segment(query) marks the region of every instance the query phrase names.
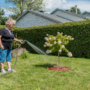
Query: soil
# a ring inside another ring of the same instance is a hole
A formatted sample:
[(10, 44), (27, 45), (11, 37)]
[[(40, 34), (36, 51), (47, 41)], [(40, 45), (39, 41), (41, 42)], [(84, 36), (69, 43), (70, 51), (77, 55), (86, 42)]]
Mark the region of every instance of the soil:
[(67, 67), (59, 67), (59, 70), (58, 67), (48, 67), (47, 69), (51, 70), (60, 71), (66, 71), (71, 69)]

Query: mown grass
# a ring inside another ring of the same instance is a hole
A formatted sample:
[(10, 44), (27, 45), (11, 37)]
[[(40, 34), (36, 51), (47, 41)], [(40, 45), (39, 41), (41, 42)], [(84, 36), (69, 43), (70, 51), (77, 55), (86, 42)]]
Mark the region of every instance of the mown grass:
[[(58, 57), (56, 56), (46, 56), (35, 54), (29, 54), (29, 57), (25, 59), (21, 59), (21, 57), (19, 57), (17, 63), (15, 67), (15, 70), (18, 72), (12, 72), (2, 77), (0, 77), (0, 90), (90, 90), (90, 61), (89, 59), (81, 58), (77, 58), (61, 57), (61, 61), (60, 65), (63, 66), (65, 66), (71, 68), (71, 70), (67, 71), (58, 71), (48, 70), (47, 67), (54, 65), (54, 66), (57, 65), (58, 61)], [(14, 58), (12, 58), (12, 66), (13, 66), (16, 59)], [(7, 71), (7, 66), (5, 62), (5, 68)], [(1, 72), (0, 74), (1, 76)]]

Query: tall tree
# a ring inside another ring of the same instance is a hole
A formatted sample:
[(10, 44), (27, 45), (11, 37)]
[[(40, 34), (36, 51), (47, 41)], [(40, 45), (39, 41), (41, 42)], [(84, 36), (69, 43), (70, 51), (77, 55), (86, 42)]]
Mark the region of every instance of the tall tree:
[(4, 15), (5, 13), (3, 9), (1, 7), (0, 9), (0, 16)]
[[(76, 8), (75, 7), (70, 7), (72, 8), (68, 11), (75, 13), (76, 13)], [(77, 8), (77, 14), (81, 14), (81, 12), (79, 8)]]
[(2, 18), (4, 17), (2, 17), (5, 13), (3, 9), (1, 7), (0, 10), (0, 24), (1, 26)]
[(5, 25), (6, 20), (7, 22), (8, 17), (2, 17), (1, 21), (1, 25)]
[(35, 10), (40, 11), (38, 10), (43, 10), (43, 9), (46, 4), (44, 1), (45, 0), (5, 0), (6, 3), (11, 3), (15, 6), (13, 7), (9, 7), (9, 10), (12, 10), (16, 15), (21, 14), (25, 11), (28, 10)]
[(20, 17), (20, 14), (12, 14), (14, 15), (9, 15), (10, 18), (14, 19), (14, 20), (18, 18), (19, 15)]

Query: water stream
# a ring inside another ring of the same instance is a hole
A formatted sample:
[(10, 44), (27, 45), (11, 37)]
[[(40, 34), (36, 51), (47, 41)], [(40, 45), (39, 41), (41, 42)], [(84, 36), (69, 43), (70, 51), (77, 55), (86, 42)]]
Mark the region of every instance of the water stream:
[(31, 45), (31, 49), (32, 47), (37, 53), (41, 55), (41, 57), (47, 60), (53, 60), (53, 58), (47, 54), (39, 48), (33, 44), (28, 41), (27, 42), (27, 43), (30, 47)]
[(37, 47), (36, 46), (29, 42), (27, 42), (29, 46), (30, 45), (38, 54), (48, 55), (47, 54)]

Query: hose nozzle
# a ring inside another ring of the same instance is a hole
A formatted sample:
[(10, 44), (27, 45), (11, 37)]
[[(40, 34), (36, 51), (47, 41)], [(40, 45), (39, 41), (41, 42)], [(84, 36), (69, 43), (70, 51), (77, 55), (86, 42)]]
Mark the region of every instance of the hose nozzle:
[(23, 40), (22, 44), (23, 43), (28, 42), (27, 40)]
[(28, 42), (26, 39), (25, 42)]

